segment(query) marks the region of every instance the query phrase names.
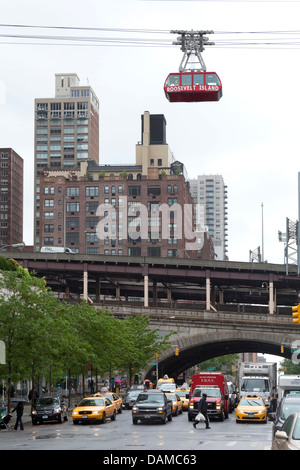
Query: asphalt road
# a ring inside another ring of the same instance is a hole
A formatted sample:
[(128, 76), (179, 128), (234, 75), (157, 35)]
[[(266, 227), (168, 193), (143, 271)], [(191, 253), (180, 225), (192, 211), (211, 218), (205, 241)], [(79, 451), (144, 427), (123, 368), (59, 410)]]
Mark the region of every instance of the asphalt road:
[[(123, 410), (123, 414), (118, 414), (114, 423), (108, 419), (105, 424), (94, 424), (74, 425), (71, 418), (62, 424), (48, 423), (36, 426), (32, 426), (30, 422), (25, 423), (24, 431), (0, 430), (0, 450), (101, 450), (107, 452), (101, 452), (101, 459), (106, 455), (113, 456), (120, 456), (130, 454), (139, 455), (137, 451), (143, 451), (143, 456), (152, 451), (162, 452), (169, 451), (189, 456), (201, 450), (271, 450), (272, 423), (263, 424), (259, 423), (245, 423), (239, 424), (235, 422), (235, 413), (230, 414), (229, 418), (222, 422), (212, 421), (210, 425), (211, 429), (204, 429), (205, 424), (198, 424), (196, 430), (188, 419), (186, 411), (164, 425), (151, 423), (132, 425), (131, 410)], [(15, 415), (11, 423), (13, 429)]]

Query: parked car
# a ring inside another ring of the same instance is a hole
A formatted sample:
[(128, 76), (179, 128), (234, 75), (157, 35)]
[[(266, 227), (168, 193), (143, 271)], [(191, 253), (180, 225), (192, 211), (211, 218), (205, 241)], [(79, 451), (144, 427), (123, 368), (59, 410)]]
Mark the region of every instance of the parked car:
[(40, 424), (51, 421), (56, 421), (60, 423), (68, 420), (68, 411), (67, 407), (63, 401), (61, 401), (59, 397), (45, 396), (38, 399), (31, 412), (32, 425)]
[(73, 409), (72, 416), (73, 424), (88, 422), (98, 422), (105, 423), (106, 419), (110, 417), (113, 422), (116, 418), (116, 410), (115, 406), (110, 399), (104, 396), (98, 397), (90, 396), (92, 397), (87, 397), (81, 400), (77, 406)]
[(273, 440), (272, 446), (272, 450), (300, 450), (300, 412), (290, 414), (284, 423), (282, 427), (281, 431), (276, 431), (275, 436)]
[(275, 435), (277, 431), (281, 431), (282, 427), (289, 415), (295, 412), (300, 412), (300, 398), (292, 395), (288, 395), (282, 399), (279, 404), (275, 413), (268, 413), (268, 417), (270, 421), (273, 421), (272, 438), (274, 439)]

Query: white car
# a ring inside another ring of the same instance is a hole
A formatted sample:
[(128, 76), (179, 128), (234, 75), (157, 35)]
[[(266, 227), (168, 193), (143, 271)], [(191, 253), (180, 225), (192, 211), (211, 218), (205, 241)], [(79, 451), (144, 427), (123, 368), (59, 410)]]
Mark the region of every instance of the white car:
[(272, 450), (300, 450), (300, 412), (290, 414), (284, 423), (281, 430), (276, 432), (272, 445)]

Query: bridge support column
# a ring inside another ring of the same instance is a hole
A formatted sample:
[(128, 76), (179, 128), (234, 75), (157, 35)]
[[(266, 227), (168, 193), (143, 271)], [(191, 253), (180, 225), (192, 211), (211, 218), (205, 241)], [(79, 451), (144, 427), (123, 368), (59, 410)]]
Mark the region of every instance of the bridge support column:
[(116, 300), (120, 300), (120, 286), (116, 286)]
[(83, 297), (87, 302), (88, 296), (88, 278), (87, 265), (88, 264), (84, 263), (83, 284)]
[(144, 306), (147, 307), (148, 307), (149, 303), (149, 295), (148, 288), (149, 280), (148, 275), (144, 275)]
[(97, 278), (96, 281), (96, 303), (100, 303), (101, 286), (101, 283), (100, 278)]
[(210, 310), (211, 303), (210, 300), (211, 285), (210, 280), (210, 272), (208, 271), (206, 271), (206, 310)]
[(273, 281), (270, 281), (269, 284), (269, 314), (274, 314), (276, 309), (276, 305), (274, 291), (274, 286)]
[(152, 304), (153, 306), (157, 306), (157, 282), (155, 281), (153, 281), (153, 289), (152, 300)]

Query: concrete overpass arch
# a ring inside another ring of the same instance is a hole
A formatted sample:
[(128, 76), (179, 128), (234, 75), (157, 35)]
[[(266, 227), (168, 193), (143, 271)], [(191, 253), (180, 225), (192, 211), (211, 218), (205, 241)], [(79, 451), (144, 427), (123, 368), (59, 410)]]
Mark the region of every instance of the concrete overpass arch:
[[(247, 352), (256, 352), (280, 356), (291, 359), (291, 345), (295, 340), (295, 336), (287, 335), (276, 333), (266, 335), (263, 331), (234, 331), (228, 332), (220, 331), (212, 333), (202, 333), (187, 337), (173, 338), (172, 343), (176, 341), (176, 345), (179, 349), (179, 356), (175, 356), (175, 346), (170, 350), (164, 352), (159, 358), (158, 366), (159, 378), (166, 374), (176, 379), (181, 373), (197, 364), (219, 356)], [(146, 376), (151, 379), (155, 366), (152, 366), (147, 372)], [(284, 352), (280, 352), (282, 344), (284, 348)]]

